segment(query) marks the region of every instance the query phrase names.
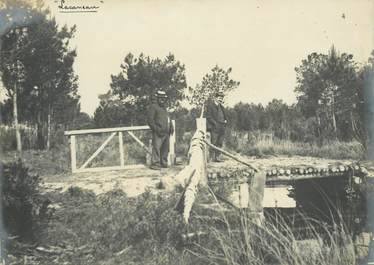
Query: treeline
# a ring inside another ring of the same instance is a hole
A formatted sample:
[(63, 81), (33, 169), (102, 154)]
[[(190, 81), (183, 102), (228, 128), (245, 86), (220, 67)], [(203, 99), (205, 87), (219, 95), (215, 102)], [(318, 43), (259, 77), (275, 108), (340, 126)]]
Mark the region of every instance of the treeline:
[[(32, 2), (25, 0), (5, 1), (0, 15), (1, 19), (0, 32), (0, 76), (6, 98), (0, 105), (0, 116), (2, 124), (22, 124), (29, 128), (34, 128), (37, 140), (36, 148), (49, 148), (51, 144), (51, 138), (54, 132), (79, 124), (84, 114), (81, 114), (78, 91), (78, 76), (74, 73), (73, 66), (77, 54), (75, 50), (69, 47), (69, 42), (74, 36), (76, 28), (58, 25), (47, 9), (43, 7), (42, 1)], [(21, 150), (20, 130), (19, 126), (15, 126), (17, 138), (17, 149)]]
[[(302, 60), (301, 65), (295, 68), (297, 84), (294, 90), (297, 95), (297, 102), (289, 106), (281, 100), (274, 99), (266, 105), (249, 103), (239, 103), (227, 110), (229, 118), (229, 128), (236, 131), (250, 132), (255, 135), (267, 133), (279, 139), (315, 143), (322, 145), (329, 141), (359, 141), (364, 149), (368, 148), (374, 133), (374, 109), (372, 100), (374, 96), (372, 82), (374, 57), (370, 57), (367, 63), (359, 64), (353, 60), (353, 54), (339, 53), (333, 45), (327, 54), (312, 53)], [(173, 117), (177, 122), (179, 134), (194, 130), (195, 118), (200, 116), (204, 93), (218, 89), (226, 91), (239, 84), (229, 78), (231, 68), (226, 71), (215, 66), (212, 71), (203, 77), (203, 81), (194, 88), (186, 89), (184, 70), (184, 66), (175, 60), (174, 56), (170, 55), (163, 60), (147, 57), (142, 54), (136, 59), (132, 54), (128, 54), (124, 60), (119, 74), (112, 77), (111, 89), (105, 94), (100, 97), (100, 106), (96, 109), (93, 119), (93, 126), (100, 127), (106, 127), (124, 125), (144, 124), (147, 105), (150, 101), (150, 96), (159, 88), (166, 88), (170, 98), (170, 107)], [(180, 102), (186, 98), (191, 102), (200, 101), (191, 110), (181, 107)], [(194, 93), (192, 97), (187, 92)]]
[[(0, 74), (7, 98), (0, 106), (1, 122), (9, 125), (20, 123), (35, 128), (38, 149), (51, 146), (51, 138), (55, 132), (70, 129), (140, 125), (146, 123), (146, 110), (151, 98), (157, 90), (164, 89), (169, 97), (170, 108), (173, 118), (177, 120), (179, 137), (185, 132), (194, 130), (194, 119), (201, 115), (201, 108), (214, 91), (221, 90), (227, 94), (241, 83), (230, 78), (231, 68), (223, 69), (216, 65), (203, 77), (201, 82), (193, 87), (187, 87), (184, 64), (177, 60), (172, 53), (163, 58), (152, 58), (143, 54), (138, 56), (128, 53), (123, 60), (118, 73), (111, 75), (110, 88), (107, 93), (99, 96), (100, 103), (92, 117), (81, 112), (78, 91), (78, 78), (72, 68), (77, 55), (75, 50), (69, 47), (69, 42), (74, 36), (76, 28), (58, 25), (50, 13), (41, 6), (40, 1), (34, 7), (21, 0), (14, 3), (7, 1), (3, 12), (6, 18), (0, 28)], [(294, 90), (297, 95), (297, 102), (289, 106), (277, 98), (267, 104), (239, 103), (227, 109), (230, 129), (255, 134), (268, 133), (277, 138), (295, 141), (323, 143), (332, 140), (347, 141), (358, 140), (366, 150), (371, 146), (374, 133), (373, 80), (374, 59), (372, 55), (365, 64), (356, 63), (351, 54), (339, 53), (333, 46), (327, 53), (310, 53), (295, 69), (297, 83)], [(190, 110), (182, 107), (185, 100), (194, 107)]]

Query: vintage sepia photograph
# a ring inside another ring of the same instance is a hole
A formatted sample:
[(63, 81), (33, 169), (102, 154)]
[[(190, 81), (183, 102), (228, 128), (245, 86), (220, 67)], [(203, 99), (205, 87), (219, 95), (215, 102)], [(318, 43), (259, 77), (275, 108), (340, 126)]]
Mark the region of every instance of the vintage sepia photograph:
[(374, 0), (236, 0), (0, 0), (0, 265), (115, 265), (371, 265), (374, 261)]

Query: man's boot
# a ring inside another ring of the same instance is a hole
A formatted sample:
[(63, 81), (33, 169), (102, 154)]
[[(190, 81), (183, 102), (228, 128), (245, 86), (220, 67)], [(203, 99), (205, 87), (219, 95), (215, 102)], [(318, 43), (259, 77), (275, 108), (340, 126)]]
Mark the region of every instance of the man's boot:
[(218, 154), (216, 154), (214, 160), (214, 162), (219, 162), (217, 163), (224, 162), (224, 160), (220, 158), (220, 155)]
[(160, 165), (156, 164), (152, 164), (150, 167), (150, 169), (155, 170), (160, 170), (161, 169)]

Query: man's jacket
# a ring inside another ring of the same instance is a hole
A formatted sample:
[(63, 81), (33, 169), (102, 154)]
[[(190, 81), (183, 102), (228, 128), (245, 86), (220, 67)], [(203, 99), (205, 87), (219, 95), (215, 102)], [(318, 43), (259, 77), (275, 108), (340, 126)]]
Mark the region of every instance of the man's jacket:
[(161, 107), (156, 103), (153, 103), (149, 106), (147, 116), (148, 124), (152, 131), (156, 133), (157, 135), (162, 136), (173, 134), (174, 130), (170, 119), (166, 109)]
[(213, 100), (209, 100), (207, 103), (206, 111), (207, 129), (209, 131), (213, 131), (218, 130), (223, 127), (225, 127), (227, 121), (227, 117), (225, 109), (222, 105), (223, 104), (216, 104)]

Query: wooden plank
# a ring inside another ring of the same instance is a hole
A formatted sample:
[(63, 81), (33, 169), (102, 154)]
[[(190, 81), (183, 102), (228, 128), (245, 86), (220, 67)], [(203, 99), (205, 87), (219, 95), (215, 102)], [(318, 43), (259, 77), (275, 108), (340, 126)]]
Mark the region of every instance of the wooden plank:
[(105, 147), (109, 142), (116, 134), (116, 132), (113, 132), (105, 141), (91, 156), (79, 169), (83, 169), (98, 155)]
[(122, 132), (118, 132), (119, 142), (119, 146), (120, 160), (120, 164), (123, 168), (124, 164), (124, 156), (123, 141), (123, 134)]
[(71, 157), (71, 161), (72, 173), (73, 173), (77, 170), (76, 163), (76, 139), (75, 135), (71, 135), (70, 138), (70, 145)]
[(300, 180), (313, 179), (325, 178), (334, 177), (345, 177), (350, 176), (343, 172), (330, 172), (332, 173), (325, 172), (327, 173), (319, 174), (297, 175), (283, 176), (275, 176), (267, 177), (266, 181), (273, 182), (273, 183), (280, 182), (292, 182)]
[(150, 152), (148, 148), (145, 144), (141, 142), (141, 140), (134, 135), (131, 131), (127, 131), (128, 134), (142, 147), (146, 152)]
[(239, 186), (239, 208), (248, 208), (249, 204), (249, 187), (248, 183), (241, 183)]
[(175, 120), (171, 120), (172, 125), (174, 129), (174, 133), (171, 135), (170, 134), (169, 145), (168, 162), (169, 167), (170, 166), (175, 164), (175, 151), (176, 133)]
[(150, 128), (149, 126), (145, 125), (143, 126), (138, 126), (126, 127), (106, 128), (91, 129), (79, 130), (65, 131), (64, 134), (67, 135), (77, 135), (86, 134), (105, 133), (113, 132), (126, 131), (146, 130), (149, 130)]
[(249, 206), (249, 210), (253, 212), (257, 212), (262, 213), (263, 209), (263, 202), (265, 185), (266, 177), (266, 173), (262, 171), (255, 174), (249, 190), (249, 200), (248, 198)]
[(108, 171), (123, 170), (137, 169), (146, 168), (146, 166), (142, 164), (136, 164), (132, 165), (118, 166), (99, 167), (89, 168), (79, 169), (74, 172), (75, 173), (94, 172)]

